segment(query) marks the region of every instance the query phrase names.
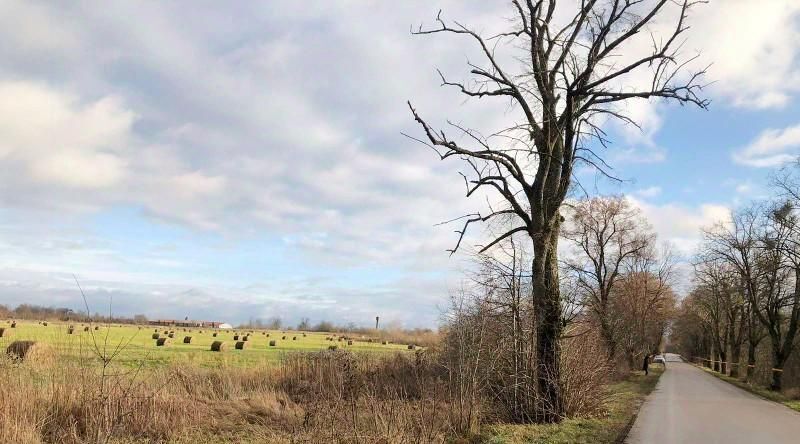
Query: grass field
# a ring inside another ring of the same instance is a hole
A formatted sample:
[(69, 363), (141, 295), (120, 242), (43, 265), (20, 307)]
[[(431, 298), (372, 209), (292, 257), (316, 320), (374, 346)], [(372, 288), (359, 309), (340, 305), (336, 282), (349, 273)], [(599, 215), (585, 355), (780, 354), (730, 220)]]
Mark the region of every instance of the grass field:
[[(394, 352), (407, 350), (407, 344), (382, 344), (378, 341), (368, 343), (368, 338), (352, 335), (352, 346), (346, 340), (329, 342), (326, 338), (336, 335), (331, 333), (247, 329), (217, 330), (202, 328), (186, 328), (145, 326), (66, 323), (48, 322), (47, 327), (34, 321), (17, 321), (16, 328), (10, 328), (10, 321), (1, 321), (0, 328), (6, 329), (0, 341), (3, 350), (12, 342), (18, 340), (31, 340), (47, 344), (57, 350), (60, 356), (70, 359), (97, 359), (96, 350), (104, 350), (106, 355), (114, 354), (115, 350), (119, 350), (114, 359), (115, 363), (126, 366), (162, 366), (174, 363), (189, 363), (205, 367), (216, 367), (221, 365), (246, 367), (278, 361), (285, 353), (301, 351), (317, 351), (327, 349), (330, 345), (356, 352)], [(166, 336), (165, 331), (175, 331), (167, 346), (157, 346), (152, 336), (157, 331), (161, 337)], [(234, 336), (237, 332), (240, 336), (250, 332), (245, 350), (236, 350)], [(225, 341), (228, 350), (222, 352), (214, 352), (210, 350), (213, 341)], [(191, 344), (183, 344), (184, 336), (192, 336)], [(68, 334), (69, 325), (74, 325), (74, 333)], [(276, 347), (268, 346), (271, 340), (276, 340)], [(90, 326), (89, 331), (84, 331), (84, 326)]]

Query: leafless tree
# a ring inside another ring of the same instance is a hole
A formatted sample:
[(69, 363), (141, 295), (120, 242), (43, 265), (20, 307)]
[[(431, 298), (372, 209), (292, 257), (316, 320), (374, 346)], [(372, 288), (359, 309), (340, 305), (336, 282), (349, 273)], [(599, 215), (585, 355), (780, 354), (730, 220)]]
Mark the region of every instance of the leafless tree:
[[(770, 340), (773, 361), (771, 389), (780, 391), (784, 364), (793, 351), (800, 321), (800, 258), (793, 238), (797, 220), (790, 207), (783, 205), (778, 208), (761, 205), (741, 210), (735, 214), (730, 225), (721, 224), (705, 233), (707, 254), (724, 259), (737, 270), (749, 302), (750, 315), (760, 323)], [(750, 357), (755, 358), (753, 349)]]
[(731, 376), (737, 377), (740, 364), (741, 349), (747, 327), (745, 318), (747, 301), (739, 284), (739, 275), (729, 264), (717, 258), (712, 258), (708, 260), (699, 260), (695, 265), (695, 274), (698, 284), (694, 290), (697, 307), (702, 311), (707, 323), (716, 354), (714, 358), (715, 368), (723, 373), (728, 373), (728, 350), (731, 350), (730, 371)]
[(563, 231), (564, 237), (572, 243), (576, 251), (565, 262), (566, 270), (574, 276), (586, 306), (599, 324), (601, 334), (607, 349), (609, 361), (615, 361), (618, 340), (616, 328), (619, 320), (612, 311), (612, 298), (614, 286), (621, 277), (625, 267), (639, 256), (651, 253), (655, 240), (655, 235), (648, 230), (649, 226), (638, 209), (634, 208), (623, 197), (599, 197), (578, 202), (572, 210), (570, 219)]
[[(536, 374), (532, 374), (543, 402), (519, 419), (523, 421), (556, 422), (564, 418), (559, 382), (559, 341), (562, 331), (557, 252), (562, 217), (559, 210), (571, 187), (574, 170), (579, 161), (594, 166), (607, 175), (607, 166), (593, 147), (604, 146), (608, 141), (601, 122), (608, 117), (637, 125), (623, 110), (625, 101), (658, 98), (706, 107), (708, 102), (698, 95), (704, 70), (690, 72), (686, 65), (696, 57), (683, 58), (681, 51), (688, 13), (700, 0), (582, 0), (576, 4), (554, 0), (512, 0), (515, 22), (505, 31), (490, 37), (460, 23), (445, 21), (439, 13), (436, 26), (414, 30), (416, 35), (449, 34), (467, 37), (477, 45), (484, 59), (481, 63), (468, 62), (471, 81), (452, 81), (442, 74), (442, 85), (454, 87), (469, 98), (496, 98), (508, 100), (518, 114), (512, 125), (487, 137), (476, 130), (448, 123), (459, 137), (452, 138), (429, 123), (409, 102), (409, 108), (425, 134), (418, 140), (434, 148), (442, 159), (457, 158), (465, 162), (469, 173), (463, 174), (469, 196), (479, 189), (491, 189), (500, 195), (504, 206), (466, 216), (453, 252), (458, 249), (469, 226), (501, 216), (511, 216), (516, 224), (481, 247), (484, 251), (517, 233), (528, 237), (533, 249), (531, 297), (535, 315)], [(655, 20), (668, 14), (673, 6), (677, 12), (673, 28), (663, 36), (653, 34)], [(642, 38), (650, 47), (638, 54), (632, 43)], [(504, 49), (512, 52), (511, 62), (500, 54)], [(567, 14), (566, 21), (556, 18)], [(646, 76), (647, 82), (635, 81)]]

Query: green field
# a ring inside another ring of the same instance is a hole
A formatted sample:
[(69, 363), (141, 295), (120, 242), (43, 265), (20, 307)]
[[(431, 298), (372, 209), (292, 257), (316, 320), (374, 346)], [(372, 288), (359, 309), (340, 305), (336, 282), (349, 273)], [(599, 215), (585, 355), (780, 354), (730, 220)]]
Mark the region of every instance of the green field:
[[(62, 358), (80, 360), (100, 360), (99, 355), (113, 356), (114, 363), (129, 366), (161, 366), (177, 363), (193, 364), (205, 367), (234, 366), (246, 367), (279, 361), (283, 355), (293, 352), (307, 352), (324, 350), (334, 344), (340, 349), (358, 352), (394, 352), (408, 350), (405, 344), (392, 344), (382, 345), (380, 341), (370, 342), (368, 338), (353, 334), (347, 334), (353, 341), (351, 346), (344, 340), (327, 341), (326, 337), (339, 337), (335, 333), (245, 329), (223, 330), (196, 328), (93, 324), (47, 322), (47, 327), (34, 321), (17, 321), (16, 328), (10, 328), (10, 321), (1, 321), (0, 328), (6, 329), (0, 341), (3, 350), (12, 342), (18, 340), (31, 340), (47, 344), (55, 350)], [(164, 331), (174, 331), (174, 336), (167, 346), (157, 346), (152, 336), (156, 331), (164, 338)], [(250, 333), (245, 350), (235, 350), (234, 334)], [(218, 340), (224, 341), (228, 348), (222, 352), (211, 352), (211, 343)], [(182, 343), (185, 336), (192, 336), (191, 344)], [(277, 340), (276, 347), (269, 346), (269, 340)], [(73, 334), (68, 334), (69, 325), (74, 325)], [(84, 331), (84, 326), (90, 326), (89, 331)]]

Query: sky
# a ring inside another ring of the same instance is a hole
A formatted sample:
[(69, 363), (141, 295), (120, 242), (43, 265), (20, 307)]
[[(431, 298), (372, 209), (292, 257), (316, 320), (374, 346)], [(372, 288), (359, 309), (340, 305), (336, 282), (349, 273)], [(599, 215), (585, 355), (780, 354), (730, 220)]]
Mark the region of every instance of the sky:
[[(82, 308), (78, 279), (93, 311), (240, 322), (279, 316), (292, 324), (303, 318), (369, 325), (375, 317), (406, 327), (435, 326), (471, 264), (466, 254), (448, 255), (456, 239), (455, 226), (436, 224), (473, 211), (483, 203), (465, 197), (458, 162), (441, 162), (433, 152), (402, 134), (420, 135), (406, 106), (407, 99), (431, 119), (493, 125), (514, 112), (502, 103), (466, 100), (454, 90), (440, 87), (437, 68), (458, 80), (466, 77), (466, 62), (479, 57), (469, 41), (450, 36), (411, 36), (410, 27), (433, 23), (437, 12), (487, 33), (503, 27), (513, 12), (507, 2), (389, 1), (151, 2), (51, 2), (0, 0), (0, 241), (0, 304), (32, 303)], [(642, 100), (625, 109), (643, 128), (608, 124), (613, 144), (602, 154), (623, 182), (611, 183), (584, 167), (578, 177), (589, 192), (623, 194), (646, 215), (660, 237), (686, 258), (696, 249), (701, 228), (722, 219), (735, 207), (768, 194), (767, 176), (800, 154), (800, 3), (794, 0), (713, 0), (693, 13), (684, 50), (710, 65), (703, 94), (712, 101), (708, 110)], [(475, 229), (464, 242), (478, 245), (483, 233)]]

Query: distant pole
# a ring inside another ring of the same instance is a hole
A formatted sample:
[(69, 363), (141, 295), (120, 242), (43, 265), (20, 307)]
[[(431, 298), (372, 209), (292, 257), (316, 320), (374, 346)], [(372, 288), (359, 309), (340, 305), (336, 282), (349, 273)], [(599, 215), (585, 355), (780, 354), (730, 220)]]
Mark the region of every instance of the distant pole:
[(375, 321), (376, 319), (375, 329), (378, 330), (379, 326), (379, 316), (376, 316)]

